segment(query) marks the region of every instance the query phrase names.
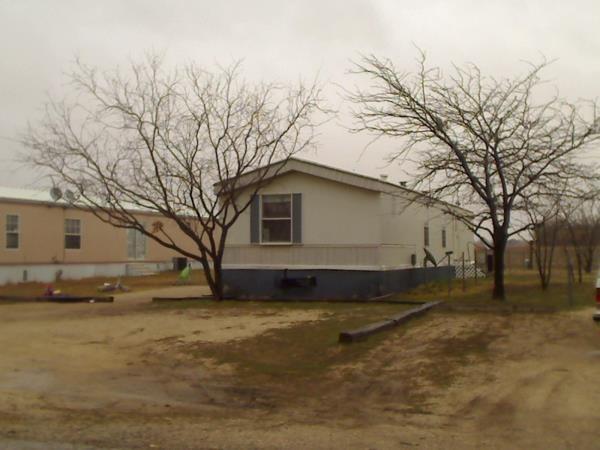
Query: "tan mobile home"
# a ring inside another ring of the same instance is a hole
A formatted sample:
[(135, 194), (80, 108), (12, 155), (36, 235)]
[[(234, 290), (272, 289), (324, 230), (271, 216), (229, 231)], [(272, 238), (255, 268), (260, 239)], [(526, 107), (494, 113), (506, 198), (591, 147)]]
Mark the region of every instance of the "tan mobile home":
[[(454, 216), (471, 213), (461, 208), (433, 200), (400, 185), (294, 158), (284, 163), (277, 163), (262, 169), (273, 173), (269, 183), (259, 191), (252, 204), (233, 226), (227, 238), (224, 262), (224, 277), (232, 295), (252, 297), (335, 297), (366, 298), (406, 289), (419, 283), (454, 275), (453, 263), (464, 255), (467, 260), (472, 259), (473, 234)], [(242, 199), (252, 195), (254, 178), (251, 172), (237, 180)], [(437, 268), (425, 262), (426, 248), (439, 264)]]
[[(88, 210), (75, 208), (65, 201), (54, 201), (48, 192), (0, 187), (0, 283), (28, 281), (53, 281), (57, 275), (66, 278), (78, 278), (94, 276), (114, 276), (139, 274), (168, 269), (173, 266), (172, 258), (180, 255), (133, 230), (116, 228), (101, 221)], [(195, 244), (178, 230), (175, 224), (155, 214), (139, 213), (139, 219), (150, 227), (155, 221), (161, 221), (166, 230), (191, 251)]]

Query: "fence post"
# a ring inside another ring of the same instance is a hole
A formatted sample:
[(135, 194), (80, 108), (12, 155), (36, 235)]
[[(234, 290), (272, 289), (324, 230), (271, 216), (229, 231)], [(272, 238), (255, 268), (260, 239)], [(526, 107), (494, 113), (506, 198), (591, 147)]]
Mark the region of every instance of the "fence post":
[[(452, 277), (448, 277), (448, 298), (450, 298), (451, 294)], [(446, 253), (448, 261), (448, 266), (450, 266), (450, 258), (451, 252), (448, 252)], [(455, 274), (455, 269), (454, 272)]]
[(477, 270), (478, 266), (477, 252), (475, 248), (474, 251), (474, 263), (473, 265), (475, 273), (474, 276), (475, 280), (475, 284), (477, 284), (478, 276)]
[(462, 289), (464, 293), (466, 291), (466, 287), (465, 262), (465, 255), (463, 250), (462, 255)]

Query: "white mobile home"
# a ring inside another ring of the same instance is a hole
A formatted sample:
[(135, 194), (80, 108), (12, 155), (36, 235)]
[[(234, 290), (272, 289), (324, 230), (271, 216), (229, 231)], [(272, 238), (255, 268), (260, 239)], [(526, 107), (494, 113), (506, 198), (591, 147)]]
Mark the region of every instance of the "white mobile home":
[[(453, 276), (454, 270), (450, 263), (464, 254), (467, 259), (471, 259), (473, 235), (451, 212), (469, 214), (467, 210), (431, 199), (397, 184), (293, 158), (258, 170), (272, 171), (273, 175), (267, 185), (259, 191), (252, 204), (233, 226), (227, 238), (224, 262), (224, 279), (232, 295), (243, 297), (291, 298), (296, 297), (325, 298), (368, 298), (404, 290), (423, 282)], [(250, 172), (240, 178), (237, 183), (243, 197), (252, 195), (254, 178)], [(437, 268), (425, 262), (426, 248), (439, 263)]]

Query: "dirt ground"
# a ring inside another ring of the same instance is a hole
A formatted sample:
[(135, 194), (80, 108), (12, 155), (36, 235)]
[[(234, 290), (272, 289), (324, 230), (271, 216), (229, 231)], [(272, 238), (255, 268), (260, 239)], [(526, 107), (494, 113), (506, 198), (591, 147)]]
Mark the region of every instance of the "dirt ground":
[(301, 373), (270, 372), (270, 367), (239, 367), (225, 358), (235, 350), (260, 355), (260, 338), (295, 329), (309, 337), (312, 329), (336, 315), (326, 307), (275, 308), (268, 305), (210, 307), (150, 308), (144, 294), (128, 294), (113, 304), (48, 304), (0, 305), (0, 448), (33, 449), (161, 448), (168, 449), (211, 448), (251, 449), (256, 448), (488, 448), (597, 448), (600, 441), (600, 328), (591, 321), (591, 310), (545, 314), (458, 313), (439, 310), (382, 336), (362, 347), (342, 346), (330, 347), (340, 362), (326, 369)]

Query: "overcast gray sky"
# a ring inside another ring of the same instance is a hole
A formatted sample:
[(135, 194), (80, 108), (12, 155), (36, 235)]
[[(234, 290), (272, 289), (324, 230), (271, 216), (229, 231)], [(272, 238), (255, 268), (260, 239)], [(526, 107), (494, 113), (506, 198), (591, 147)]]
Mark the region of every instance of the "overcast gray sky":
[(600, 97), (600, 2), (579, 0), (463, 1), (325, 0), (282, 1), (128, 0), (72, 0), (66, 1), (0, 0), (0, 185), (29, 187), (39, 185), (33, 173), (14, 161), (21, 148), (13, 140), (30, 119), (34, 121), (48, 93), (60, 97), (66, 88), (63, 75), (77, 54), (89, 64), (109, 68), (152, 49), (165, 52), (170, 63), (194, 61), (204, 65), (226, 64), (243, 57), (245, 73), (251, 78), (263, 78), (270, 81), (294, 81), (300, 78), (311, 80), (318, 71), (321, 82), (332, 83), (326, 92), (330, 105), (340, 108), (341, 117), (322, 128), (317, 151), (305, 156), (309, 159), (373, 175), (386, 172), (393, 179), (406, 177), (398, 166), (385, 167), (384, 156), (394, 150), (394, 142), (380, 142), (365, 150), (369, 137), (348, 134), (345, 127), (349, 124), (336, 84), (351, 85), (359, 81), (346, 74), (351, 59), (357, 59), (362, 52), (392, 58), (399, 68), (413, 69), (416, 53), (414, 44), (425, 50), (431, 63), (447, 68), (452, 63), (475, 62), (485, 72), (499, 76), (518, 74), (524, 70), (523, 60), (539, 60), (541, 54), (556, 61), (544, 74), (571, 100)]

